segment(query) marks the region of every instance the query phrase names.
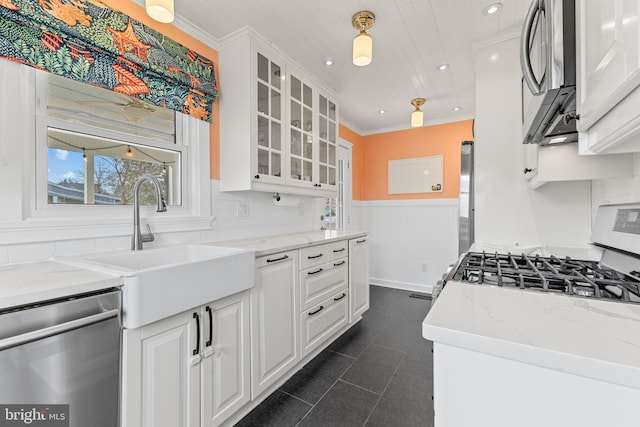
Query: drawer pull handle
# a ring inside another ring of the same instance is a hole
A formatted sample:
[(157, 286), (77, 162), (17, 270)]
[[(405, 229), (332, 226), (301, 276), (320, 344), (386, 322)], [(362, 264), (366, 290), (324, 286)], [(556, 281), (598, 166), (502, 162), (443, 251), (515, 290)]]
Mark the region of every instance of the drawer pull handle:
[(318, 270), (310, 272), (308, 272), (308, 275), (314, 275), (319, 273), (323, 271), (323, 268), (319, 268)]
[(358, 244), (366, 242), (366, 239), (360, 239), (362, 240), (357, 240), (356, 243)]
[(335, 268), (336, 267), (342, 265), (346, 263), (347, 262), (343, 260), (343, 261), (336, 263), (333, 264)]
[(314, 315), (318, 313), (324, 309), (325, 308), (321, 305), (318, 309), (312, 312), (309, 312), (308, 315), (310, 316)]
[(289, 258), (288, 255), (284, 255), (284, 256), (279, 258), (273, 259), (267, 259), (267, 261), (265, 262), (269, 263), (276, 262), (288, 259)]
[(212, 310), (210, 306), (206, 306), (205, 309), (208, 314), (209, 326), (209, 339), (206, 341), (205, 346), (209, 347), (212, 345), (213, 333), (213, 319)]
[(308, 259), (316, 259), (322, 257), (323, 255), (321, 252), (320, 254), (312, 256), (308, 256)]
[(194, 320), (195, 318), (196, 332), (196, 348), (192, 350), (192, 355), (195, 356), (199, 354), (200, 352), (200, 323), (199, 316), (195, 311), (192, 316)]
[(338, 253), (346, 250), (346, 248), (339, 248), (341, 249), (337, 249), (333, 250), (333, 253)]
[(344, 293), (339, 297), (334, 298), (334, 301), (338, 301), (344, 298), (347, 295)]

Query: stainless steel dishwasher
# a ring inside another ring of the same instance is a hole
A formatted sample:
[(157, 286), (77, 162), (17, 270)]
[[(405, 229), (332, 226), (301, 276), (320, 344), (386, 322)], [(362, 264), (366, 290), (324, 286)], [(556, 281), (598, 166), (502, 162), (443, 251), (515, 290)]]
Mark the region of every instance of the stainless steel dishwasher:
[[(103, 292), (80, 295), (68, 298), (0, 311), (0, 407), (0, 424), (8, 417), (25, 417), (50, 412), (46, 405), (69, 405), (58, 407), (55, 415), (66, 419), (62, 425), (73, 427), (115, 427), (119, 425), (119, 385), (121, 332), (120, 315), (121, 297), (119, 289), (110, 289)], [(66, 411), (60, 416), (57, 411)]]

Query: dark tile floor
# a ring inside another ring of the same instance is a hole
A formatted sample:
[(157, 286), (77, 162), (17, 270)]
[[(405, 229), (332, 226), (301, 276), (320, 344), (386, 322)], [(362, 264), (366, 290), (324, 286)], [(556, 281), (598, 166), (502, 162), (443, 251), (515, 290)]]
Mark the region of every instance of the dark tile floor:
[(297, 426), (386, 426), (402, 427), (433, 426), (432, 375), (432, 344), (421, 337), (421, 324), (430, 307), (430, 300), (410, 297), (411, 292), (375, 286), (371, 286), (370, 308), (364, 315), (362, 321), (353, 326), (244, 418), (235, 426), (272, 426), (276, 427)]

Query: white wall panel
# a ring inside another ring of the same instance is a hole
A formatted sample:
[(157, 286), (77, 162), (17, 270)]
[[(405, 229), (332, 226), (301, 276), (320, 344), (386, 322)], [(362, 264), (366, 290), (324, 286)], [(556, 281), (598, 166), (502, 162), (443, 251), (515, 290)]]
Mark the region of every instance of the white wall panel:
[(520, 245), (582, 246), (588, 242), (591, 224), (590, 205), (590, 181), (556, 182), (547, 184), (537, 189), (531, 189), (524, 175), (524, 147), (521, 141), (521, 73), (519, 61), (519, 37), (512, 38), (480, 46), (477, 51), (476, 62), (475, 184), (476, 242), (509, 246)]
[(631, 178), (609, 179), (601, 180), (594, 180), (592, 184), (592, 206), (593, 218), (595, 218), (595, 213), (599, 205), (606, 204), (623, 203), (636, 202), (640, 201), (640, 153), (634, 153), (634, 176)]
[(457, 260), (458, 224), (458, 199), (438, 199), (431, 200), (353, 201), (352, 229), (369, 231), (370, 253), (370, 279), (372, 284), (394, 287), (430, 293), (432, 287), (441, 277), (448, 266)]

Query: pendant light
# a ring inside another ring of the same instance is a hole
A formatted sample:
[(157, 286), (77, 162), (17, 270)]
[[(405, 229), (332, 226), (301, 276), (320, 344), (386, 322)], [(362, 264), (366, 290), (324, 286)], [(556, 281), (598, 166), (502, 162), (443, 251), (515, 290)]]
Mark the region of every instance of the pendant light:
[(174, 0), (145, 0), (146, 10), (147, 14), (153, 19), (159, 22), (164, 23), (169, 23), (173, 22), (174, 18)]
[(372, 59), (372, 38), (366, 31), (374, 25), (375, 21), (375, 15), (369, 11), (360, 11), (352, 16), (352, 25), (360, 33), (353, 39), (353, 63), (357, 66), (365, 66), (371, 63)]
[(418, 127), (423, 125), (423, 112), (419, 109), (425, 102), (425, 98), (416, 98), (411, 101), (411, 103), (415, 108), (411, 115), (411, 127)]

